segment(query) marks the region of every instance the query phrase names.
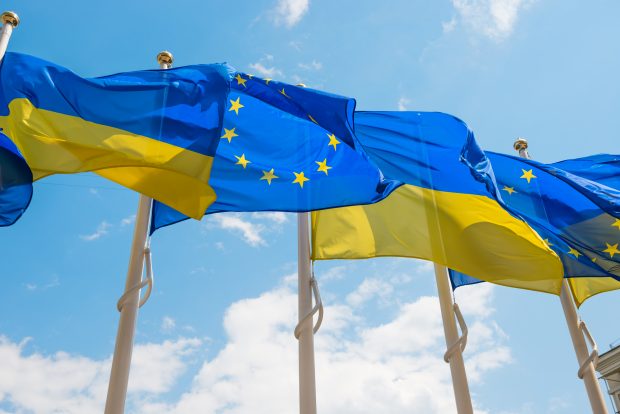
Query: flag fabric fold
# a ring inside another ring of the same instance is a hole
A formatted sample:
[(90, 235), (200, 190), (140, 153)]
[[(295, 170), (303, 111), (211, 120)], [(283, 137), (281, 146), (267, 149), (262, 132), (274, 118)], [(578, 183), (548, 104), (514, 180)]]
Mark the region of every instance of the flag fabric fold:
[(196, 65), (167, 70), (138, 71), (91, 79), (82, 78), (64, 68), (27, 55), (7, 53), (2, 62), (0, 73), (0, 127), (24, 157), (35, 180), (54, 174), (91, 171), (129, 188), (169, 204), (191, 217), (201, 217), (216, 197), (208, 183), (214, 154), (220, 139), (221, 126), (230, 86), (231, 70), (225, 65)]
[[(295, 86), (242, 73), (236, 73), (233, 78), (227, 111), (224, 117), (220, 143), (216, 153), (210, 183), (217, 195), (217, 200), (207, 209), (207, 214), (223, 212), (266, 211), (300, 212), (349, 205), (372, 203), (382, 199), (401, 183), (393, 180), (386, 180), (360, 147), (354, 132), (353, 116), (355, 100), (299, 86)], [(154, 203), (150, 231), (187, 219), (185, 215), (162, 203)]]
[(5, 135), (0, 133), (0, 227), (12, 225), (19, 219), (28, 206), (32, 197), (32, 173), (26, 162), (15, 145)]
[(562, 277), (562, 266), (558, 257), (529, 225), (505, 209), (497, 200), (497, 189), (494, 184), (475, 178), (480, 170), (492, 177), (494, 168), (475, 142), (473, 134), (462, 121), (449, 115), (438, 113), (408, 112), (357, 112), (355, 116), (355, 134), (363, 149), (388, 179), (393, 179), (405, 183), (384, 200), (372, 205), (348, 207), (312, 212), (312, 252), (314, 260), (337, 259), (357, 259), (384, 256), (414, 257), (433, 261), (468, 274), (474, 274), (485, 280), (501, 284), (548, 292), (559, 293)]
[[(535, 229), (562, 261), (565, 277), (570, 278), (569, 283), (578, 305), (595, 294), (620, 288), (620, 248), (620, 221), (617, 212), (620, 205), (620, 198), (617, 194), (620, 181), (618, 162), (619, 156), (603, 155), (559, 162), (554, 164), (546, 164), (509, 155), (487, 152), (487, 156), (493, 167), (494, 177), (489, 176), (482, 170), (478, 170), (479, 178), (488, 182), (495, 182), (500, 193), (500, 199), (509, 211), (521, 217)], [(451, 270), (450, 274), (453, 287), (479, 282), (476, 278)]]

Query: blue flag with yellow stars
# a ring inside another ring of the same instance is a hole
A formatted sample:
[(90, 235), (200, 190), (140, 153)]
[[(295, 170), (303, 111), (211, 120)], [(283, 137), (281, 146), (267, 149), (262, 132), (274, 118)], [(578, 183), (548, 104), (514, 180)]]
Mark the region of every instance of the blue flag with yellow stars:
[(28, 206), (32, 196), (32, 173), (26, 162), (15, 145), (5, 135), (0, 133), (0, 227), (5, 226), (9, 226), (19, 219)]
[[(620, 288), (620, 213), (620, 162), (620, 157), (613, 155), (601, 155), (547, 164), (508, 155), (487, 152), (503, 202), (510, 211), (526, 220), (558, 255), (562, 261), (565, 275), (569, 280), (577, 304), (598, 293)], [(453, 287), (481, 282), (476, 278), (451, 270), (450, 274)]]
[[(373, 203), (385, 197), (401, 183), (384, 179), (380, 171), (360, 148), (353, 131), (355, 100), (307, 88), (255, 77), (242, 73), (236, 73), (233, 78), (227, 109), (225, 113), (219, 146), (216, 153), (210, 183), (218, 197), (206, 213), (256, 211), (275, 211), (298, 212), (350, 205)], [(183, 220), (187, 217), (162, 203), (155, 203), (153, 207), (151, 231)]]

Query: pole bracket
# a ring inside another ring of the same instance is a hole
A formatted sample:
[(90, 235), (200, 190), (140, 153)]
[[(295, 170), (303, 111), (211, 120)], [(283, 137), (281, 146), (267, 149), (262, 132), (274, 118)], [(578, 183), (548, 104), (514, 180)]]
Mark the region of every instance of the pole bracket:
[(118, 301), (117, 306), (118, 311), (121, 312), (124, 305), (130, 296), (146, 286), (147, 289), (144, 295), (140, 300), (138, 307), (141, 308), (148, 300), (151, 294), (154, 281), (152, 268), (152, 264), (150, 244), (150, 240), (148, 240), (143, 252), (143, 258), (146, 270), (146, 278), (141, 281), (140, 283), (125, 291)]
[(591, 362), (594, 370), (597, 367), (599, 358), (598, 348), (596, 343), (590, 333), (585, 323), (582, 319), (579, 324), (579, 328), (584, 335), (585, 339), (590, 343), (592, 350), (588, 357), (584, 361), (579, 368), (578, 373), (578, 377), (582, 380), (588, 367)]
[(457, 303), (453, 303), (453, 309), (460, 328), (462, 333), (460, 337), (448, 348), (444, 355), (444, 360), (447, 364), (459, 348), (461, 353), (464, 352), (467, 343), (468, 329), (459, 307)]
[(314, 271), (313, 270), (310, 280), (310, 285), (312, 289), (315, 304), (311, 311), (302, 318), (298, 323), (295, 328), (294, 333), (295, 338), (299, 340), (301, 333), (302, 326), (305, 324), (308, 319), (312, 319), (314, 315), (318, 312), (318, 318), (316, 323), (313, 328), (313, 334), (316, 334), (320, 327), (322, 323), (324, 310), (319, 290), (317, 281), (314, 275)]

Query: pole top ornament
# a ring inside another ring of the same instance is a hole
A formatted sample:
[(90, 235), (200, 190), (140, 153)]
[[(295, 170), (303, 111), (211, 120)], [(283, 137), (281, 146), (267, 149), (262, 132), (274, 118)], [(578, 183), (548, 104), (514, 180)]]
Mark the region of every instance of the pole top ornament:
[(517, 151), (526, 150), (528, 147), (528, 143), (526, 139), (522, 138), (518, 138), (514, 143), (513, 145), (515, 150)]
[(3, 25), (7, 24), (11, 24), (13, 27), (17, 27), (19, 25), (20, 21), (19, 17), (18, 16), (15, 12), (10, 11), (6, 11), (1, 14), (0, 19)]
[(166, 50), (165, 50), (157, 54), (157, 62), (161, 65), (165, 64), (169, 67), (171, 67), (174, 61), (174, 59), (172, 53)]

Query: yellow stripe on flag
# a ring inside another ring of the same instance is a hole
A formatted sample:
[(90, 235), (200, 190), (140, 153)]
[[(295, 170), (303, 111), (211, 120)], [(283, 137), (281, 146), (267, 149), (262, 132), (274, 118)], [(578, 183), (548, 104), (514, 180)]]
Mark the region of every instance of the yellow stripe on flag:
[(613, 290), (620, 289), (620, 282), (610, 277), (575, 277), (567, 279), (577, 306), (579, 306), (586, 300), (595, 295)]
[(562, 265), (558, 257), (526, 223), (512, 216), (495, 201), (484, 196), (438, 191), (405, 184), (396, 190), (387, 198), (376, 204), (317, 211), (312, 213), (312, 255), (314, 260), (339, 259), (359, 259), (384, 256), (412, 257), (434, 261), (466, 274), (470, 274), (487, 281), (503, 285), (559, 294), (563, 275)]
[(116, 128), (87, 121), (81, 118), (36, 108), (28, 99), (20, 98), (9, 102), (10, 116), (0, 117), (0, 126), (5, 134), (10, 137), (19, 149), (32, 170), (35, 180), (56, 173), (72, 173), (92, 171), (119, 184), (156, 199), (193, 218), (200, 219), (209, 205), (215, 201), (215, 193), (208, 184), (213, 158), (151, 138), (135, 134)]

